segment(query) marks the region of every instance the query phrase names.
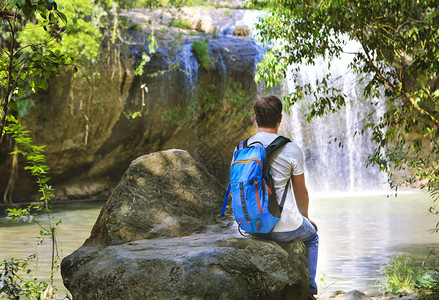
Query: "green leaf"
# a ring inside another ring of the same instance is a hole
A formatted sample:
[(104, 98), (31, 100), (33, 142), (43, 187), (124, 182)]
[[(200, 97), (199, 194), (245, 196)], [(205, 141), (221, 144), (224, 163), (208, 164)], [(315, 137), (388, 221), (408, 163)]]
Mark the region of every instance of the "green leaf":
[(9, 5), (9, 9), (11, 9), (12, 10), (16, 4), (18, 2), (15, 0), (10, 0)]
[(24, 96), (24, 92), (22, 88), (17, 88), (17, 94), (19, 98), (23, 98)]
[(64, 23), (67, 23), (67, 18), (65, 14), (57, 10), (55, 10), (55, 12)]

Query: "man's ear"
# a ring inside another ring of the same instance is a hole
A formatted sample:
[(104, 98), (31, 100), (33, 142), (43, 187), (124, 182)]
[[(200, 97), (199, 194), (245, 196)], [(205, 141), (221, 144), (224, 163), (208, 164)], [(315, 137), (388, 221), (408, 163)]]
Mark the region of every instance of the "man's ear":
[(282, 120), (282, 112), (279, 117), (278, 123), (280, 124)]

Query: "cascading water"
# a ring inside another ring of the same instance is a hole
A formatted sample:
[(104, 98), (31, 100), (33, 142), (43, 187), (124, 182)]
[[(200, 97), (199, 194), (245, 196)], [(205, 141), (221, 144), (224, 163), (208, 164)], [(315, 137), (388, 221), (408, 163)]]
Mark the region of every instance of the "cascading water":
[(185, 77), (186, 84), (184, 85), (189, 87), (194, 88), (198, 79), (198, 63), (196, 58), (192, 50), (192, 44), (190, 43), (182, 46), (182, 50), (180, 52), (178, 56), (179, 60), (179, 63), (183, 70)]
[[(315, 85), (316, 80), (320, 80), (330, 71), (335, 79), (332, 84), (341, 89), (347, 98), (347, 104), (339, 112), (316, 118), (308, 123), (305, 116), (310, 99), (305, 99), (302, 103), (297, 103), (290, 109), (290, 115), (286, 115), (280, 130), (281, 134), (289, 137), (301, 147), (304, 153), (307, 184), (309, 190), (315, 193), (342, 192), (359, 192), (382, 191), (387, 189), (385, 174), (379, 172), (376, 167), (366, 168), (365, 163), (368, 154), (373, 152), (374, 146), (370, 139), (370, 134), (366, 132), (362, 135), (357, 135), (354, 139), (354, 133), (362, 127), (363, 118), (369, 114), (373, 122), (378, 122), (382, 114), (379, 110), (380, 105), (373, 107), (370, 101), (363, 99), (361, 95), (361, 84), (357, 75), (347, 69), (353, 55), (346, 53), (353, 53), (361, 49), (356, 42), (348, 42), (340, 59), (332, 61), (329, 71), (325, 61), (321, 60), (316, 62), (314, 66), (302, 66), (301, 71), (298, 75), (299, 85), (308, 83)], [(211, 52), (215, 52), (221, 64), (218, 69), (224, 79), (227, 69), (224, 65), (221, 48), (228, 48), (233, 42), (233, 33), (235, 28), (242, 27), (253, 28), (259, 17), (264, 15), (262, 11), (246, 10), (234, 10), (227, 19), (217, 19), (218, 36), (210, 41)], [(184, 45), (179, 53), (181, 66), (184, 70), (186, 85), (192, 88), (192, 92), (198, 81), (199, 72), (197, 60), (192, 51), (190, 43)], [(262, 45), (255, 43), (250, 37), (247, 41), (249, 47), (253, 48), (255, 69), (258, 62), (263, 59), (265, 51)], [(290, 92), (294, 85), (291, 78), (287, 78), (286, 84)], [(257, 33), (252, 29), (249, 36), (253, 36)], [(262, 87), (258, 93), (264, 93)], [(383, 97), (379, 102), (385, 102)]]
[[(315, 86), (316, 81), (322, 79), (330, 71), (335, 79), (332, 84), (341, 89), (347, 98), (346, 105), (337, 113), (315, 118), (309, 123), (305, 120), (306, 108), (312, 99), (305, 99), (300, 103), (296, 103), (290, 110), (290, 115), (286, 116), (280, 131), (301, 146), (303, 150), (306, 164), (306, 172), (307, 184), (310, 190), (318, 193), (337, 192), (362, 192), (381, 191), (386, 189), (386, 176), (375, 167), (366, 168), (365, 163), (368, 154), (373, 153), (374, 145), (370, 140), (370, 134), (366, 132), (362, 135), (354, 137), (354, 133), (362, 128), (365, 116), (370, 114), (370, 118), (374, 123), (378, 122), (382, 112), (372, 106), (370, 101), (363, 99), (360, 92), (362, 86), (357, 75), (347, 69), (352, 59), (351, 53), (359, 50), (359, 45), (353, 42), (349, 42), (340, 58), (332, 62), (329, 71), (325, 61), (320, 60), (313, 66), (302, 66), (298, 79), (299, 84), (310, 84)], [(290, 76), (287, 83), (290, 92), (292, 89), (293, 83)], [(386, 100), (382, 98), (378, 101), (382, 103)]]

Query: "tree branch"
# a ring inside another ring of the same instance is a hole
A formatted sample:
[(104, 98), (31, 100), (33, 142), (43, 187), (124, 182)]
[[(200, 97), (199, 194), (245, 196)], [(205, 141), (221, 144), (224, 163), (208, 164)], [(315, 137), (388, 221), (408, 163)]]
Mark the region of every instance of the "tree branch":
[(14, 27), (15, 22), (16, 14), (14, 14), (14, 18), (12, 22), (9, 19), (8, 22), (11, 32), (11, 41), (9, 57), (8, 75), (7, 90), (5, 100), (3, 104), (3, 114), (2, 119), (0, 125), (0, 143), (2, 142), (4, 134), (3, 135), (3, 130), (5, 126), (9, 103), (12, 98), (13, 90), (11, 92), (13, 76), (12, 78), (13, 64), (14, 53), (15, 41), (15, 25)]
[(435, 125), (439, 127), (439, 120), (435, 118), (432, 114), (421, 107), (419, 105), (413, 97), (407, 92), (402, 91), (402, 87), (398, 88), (409, 101), (415, 109), (419, 111), (422, 115), (427, 116)]
[(367, 57), (365, 61), (368, 66), (371, 67), (384, 83), (389, 86), (396, 90), (407, 99), (410, 103), (420, 114), (425, 116), (429, 118), (431, 122), (437, 126), (439, 126), (439, 120), (432, 115), (431, 113), (419, 106), (415, 99), (409, 93), (403, 89), (402, 84), (395, 84), (390, 82), (380, 71), (377, 66), (373, 63), (371, 58), (359, 34), (355, 34), (363, 48)]

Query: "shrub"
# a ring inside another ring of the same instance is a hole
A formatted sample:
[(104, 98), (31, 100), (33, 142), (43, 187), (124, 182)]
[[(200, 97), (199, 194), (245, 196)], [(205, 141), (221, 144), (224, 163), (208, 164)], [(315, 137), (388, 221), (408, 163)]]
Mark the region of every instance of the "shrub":
[(204, 68), (208, 70), (210, 66), (211, 61), (211, 57), (209, 56), (208, 43), (206, 42), (195, 40), (192, 44), (192, 50), (197, 58), (198, 61), (200, 65)]
[(413, 260), (413, 259), (401, 256), (397, 257), (393, 257), (391, 261), (387, 263), (387, 265), (384, 270), (383, 274), (386, 279), (384, 286), (386, 290), (395, 293), (404, 291), (412, 294), (415, 290), (415, 284), (412, 279), (417, 273), (417, 268)]
[(432, 257), (428, 257), (429, 264), (425, 261), (418, 265), (413, 259), (401, 256), (392, 258), (391, 262), (388, 263), (384, 270), (384, 275), (386, 279), (384, 286), (386, 290), (395, 293), (404, 291), (410, 293), (418, 292), (420, 296), (420, 299), (430, 300), (439, 299), (439, 266), (433, 261)]
[(192, 24), (186, 19), (176, 19), (173, 23), (174, 26), (181, 29), (190, 29), (192, 28)]

